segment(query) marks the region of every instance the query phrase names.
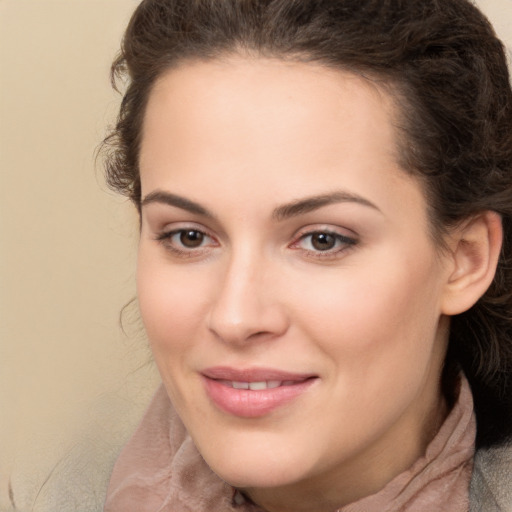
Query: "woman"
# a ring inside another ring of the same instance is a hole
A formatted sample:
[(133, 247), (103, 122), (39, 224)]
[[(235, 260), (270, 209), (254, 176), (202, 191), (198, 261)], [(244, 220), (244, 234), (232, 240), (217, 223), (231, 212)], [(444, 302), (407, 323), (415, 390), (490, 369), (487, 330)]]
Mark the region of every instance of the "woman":
[(113, 187), (130, 197), (140, 212), (141, 226), (137, 279), (140, 310), (163, 383), (140, 426), (115, 466), (106, 503), (106, 511), (293, 511), (508, 510), (511, 486), (492, 475), (507, 471), (507, 444), (512, 430), (511, 375), (511, 327), (512, 99), (503, 47), (480, 12), (466, 0), (145, 0), (137, 9), (126, 32), (122, 53), (113, 66), (114, 75), (130, 77), (118, 123), (109, 143), (108, 177)]

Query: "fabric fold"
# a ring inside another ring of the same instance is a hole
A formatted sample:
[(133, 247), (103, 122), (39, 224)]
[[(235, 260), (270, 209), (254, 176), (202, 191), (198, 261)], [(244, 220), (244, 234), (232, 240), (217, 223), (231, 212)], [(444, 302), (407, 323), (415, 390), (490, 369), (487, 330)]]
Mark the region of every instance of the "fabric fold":
[[(111, 479), (104, 508), (105, 512), (263, 512), (260, 508), (244, 499), (242, 495), (214, 474), (202, 458), (172, 406), (162, 385), (155, 395), (139, 427), (118, 458)], [(458, 400), (435, 437), (428, 446), (423, 457), (419, 459), (407, 470), (394, 478), (379, 492), (341, 508), (338, 512), (398, 512), (431, 510), (453, 512), (467, 512), (469, 508), (469, 489), (473, 462), (476, 427), (472, 397), (468, 382), (462, 376)]]

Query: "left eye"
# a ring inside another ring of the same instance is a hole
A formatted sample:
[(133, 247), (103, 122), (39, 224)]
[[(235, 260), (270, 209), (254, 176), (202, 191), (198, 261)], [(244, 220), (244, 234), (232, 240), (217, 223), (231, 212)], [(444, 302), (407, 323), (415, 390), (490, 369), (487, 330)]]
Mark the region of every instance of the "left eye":
[(338, 233), (334, 233), (325, 231), (320, 231), (303, 235), (297, 243), (300, 248), (311, 251), (320, 252), (324, 252), (333, 251), (337, 249), (340, 249), (346, 246), (355, 244), (355, 240), (342, 235)]

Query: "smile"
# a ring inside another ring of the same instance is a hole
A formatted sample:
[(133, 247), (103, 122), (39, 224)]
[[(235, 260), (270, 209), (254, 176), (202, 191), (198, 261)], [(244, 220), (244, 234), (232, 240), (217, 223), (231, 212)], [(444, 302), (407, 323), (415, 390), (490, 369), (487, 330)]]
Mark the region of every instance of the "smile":
[(216, 367), (202, 371), (202, 379), (207, 396), (215, 407), (228, 414), (243, 418), (256, 418), (265, 416), (299, 398), (318, 380), (317, 376), (306, 374), (296, 374), (270, 369), (256, 369), (242, 370), (224, 367)]
[(250, 382), (232, 381), (223, 380), (218, 382), (235, 389), (251, 390), (256, 391), (268, 389), (274, 389), (283, 386), (288, 386), (292, 385), (297, 384), (297, 381), (281, 381), (275, 380), (254, 382)]

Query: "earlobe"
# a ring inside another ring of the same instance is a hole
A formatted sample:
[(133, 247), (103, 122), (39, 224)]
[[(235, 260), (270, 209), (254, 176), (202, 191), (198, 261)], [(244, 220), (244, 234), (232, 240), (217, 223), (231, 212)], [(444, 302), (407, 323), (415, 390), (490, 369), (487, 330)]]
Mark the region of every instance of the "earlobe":
[(446, 315), (454, 315), (459, 314), (471, 308), (486, 291), (492, 282), (494, 277), (501, 249), (503, 234), (501, 218), (496, 212), (486, 211), (469, 219), (454, 230), (451, 240), (453, 266), (445, 287), (442, 303), (442, 313)]

